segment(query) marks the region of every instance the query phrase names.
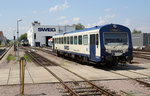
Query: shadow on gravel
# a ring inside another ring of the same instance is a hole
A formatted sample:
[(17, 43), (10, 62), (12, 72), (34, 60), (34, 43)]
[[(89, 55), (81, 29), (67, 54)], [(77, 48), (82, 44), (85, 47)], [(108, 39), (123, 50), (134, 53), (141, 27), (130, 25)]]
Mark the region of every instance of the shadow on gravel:
[(99, 69), (110, 71), (113, 70), (111, 71), (124, 70), (140, 70), (149, 69), (147, 68), (134, 65), (131, 65), (134, 64), (139, 64), (139, 62), (131, 62), (133, 63), (131, 64), (119, 64), (116, 66), (110, 66), (102, 65), (92, 62), (87, 63), (85, 62), (80, 61), (67, 57), (60, 57), (66, 59), (67, 59), (67, 60), (75, 62), (82, 65), (85, 65), (93, 67)]
[(116, 66), (110, 66), (102, 65), (92, 62), (82, 62), (82, 60), (72, 59), (71, 57), (67, 56), (60, 56), (62, 55), (58, 56), (58, 57), (69, 60), (70, 61), (72, 61), (82, 65), (85, 65), (90, 66), (95, 68), (109, 71), (110, 69), (110, 71), (113, 70), (113, 71), (118, 70), (142, 70), (147, 69), (149, 68), (139, 67), (141, 66), (131, 65), (134, 64), (139, 64), (139, 62), (135, 61), (132, 62), (132, 64), (119, 64)]
[(128, 65), (120, 65), (120, 64), (116, 66), (110, 66), (112, 67), (108, 66), (103, 66), (95, 65), (92, 67), (99, 69), (108, 70), (106, 71), (111, 70), (109, 71), (113, 70), (111, 71), (124, 70), (140, 70), (149, 69), (147, 68), (142, 67), (126, 64)]
[(82, 62), (79, 61), (66, 58), (64, 58), (75, 62), (76, 62), (82, 65), (85, 65), (93, 67), (98, 69), (109, 70), (114, 70), (112, 71), (119, 70), (140, 70), (149, 69), (147, 68), (134, 65), (131, 65), (136, 63), (137, 64), (139, 63), (137, 62), (133, 62), (132, 64), (119, 64), (116, 66), (110, 66), (102, 65), (92, 62), (88, 63)]

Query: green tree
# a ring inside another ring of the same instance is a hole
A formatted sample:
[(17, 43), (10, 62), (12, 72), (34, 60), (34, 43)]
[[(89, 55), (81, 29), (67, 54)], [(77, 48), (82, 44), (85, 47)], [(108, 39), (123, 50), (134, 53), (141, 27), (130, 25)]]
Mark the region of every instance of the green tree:
[(22, 39), (27, 39), (27, 33), (25, 33), (21, 35), (19, 39), (19, 41), (24, 40)]
[(143, 33), (141, 32), (143, 31), (134, 29), (132, 33), (133, 34), (138, 34)]
[(80, 30), (85, 28), (85, 26), (80, 23), (76, 24), (73, 24), (74, 27), (75, 25), (76, 30)]

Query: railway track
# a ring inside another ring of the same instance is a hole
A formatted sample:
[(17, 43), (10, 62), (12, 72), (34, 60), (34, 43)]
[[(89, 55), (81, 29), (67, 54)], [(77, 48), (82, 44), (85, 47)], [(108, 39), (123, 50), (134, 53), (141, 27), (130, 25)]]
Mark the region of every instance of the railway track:
[(12, 46), (11, 46), (9, 47), (8, 47), (2, 50), (2, 51), (0, 55), (0, 61), (10, 49)]
[[(139, 79), (136, 79), (126, 75), (119, 73), (118, 73), (114, 71), (109, 71), (111, 72), (118, 75), (126, 77), (139, 83), (140, 84), (141, 84), (147, 87), (150, 87), (150, 83), (143, 81)], [(130, 70), (129, 72), (131, 72)]]
[(142, 58), (150, 60), (150, 52), (142, 51), (133, 51), (133, 57), (140, 58)]
[[(83, 77), (71, 71), (70, 70), (55, 63), (40, 55), (32, 51), (28, 52), (30, 51), (25, 51), (33, 60), (35, 62), (39, 64), (43, 67), (57, 79), (58, 79), (63, 86), (66, 90), (67, 91), (63, 91), (64, 95), (65, 96), (71, 95), (72, 96), (88, 96), (92, 95), (93, 96), (118, 96), (117, 93), (114, 92), (108, 89), (104, 88), (104, 86), (100, 86), (100, 87), (90, 82), (90, 81)], [(60, 67), (69, 72), (70, 72), (76, 76), (82, 79), (82, 81), (83, 79), (86, 86), (79, 85), (81, 84), (79, 82), (75, 82), (75, 85), (73, 81), (70, 87), (70, 83), (68, 86), (68, 83), (63, 81), (60, 77), (56, 76), (58, 75), (56, 74), (49, 69), (48, 70), (47, 66), (56, 66)], [(76, 86), (77, 85), (79, 86)]]
[[(137, 79), (131, 77), (120, 73), (118, 73), (114, 71), (110, 71), (110, 69), (103, 68), (106, 70), (118, 75), (126, 77), (139, 83), (140, 84), (141, 84), (147, 87), (150, 87), (150, 83), (148, 83), (144, 81)], [(146, 78), (150, 78), (150, 75), (145, 74), (133, 71), (129, 70), (126, 71), (130, 72), (141, 75), (146, 76), (148, 77)], [(53, 52), (48, 50), (38, 48), (38, 50), (45, 52), (49, 54), (57, 55), (55, 53), (51, 53)], [(126, 69), (116, 66), (120, 69), (123, 70), (124, 70)], [(143, 52), (143, 54), (150, 54), (150, 53)], [(116, 67), (113, 69), (116, 70)]]

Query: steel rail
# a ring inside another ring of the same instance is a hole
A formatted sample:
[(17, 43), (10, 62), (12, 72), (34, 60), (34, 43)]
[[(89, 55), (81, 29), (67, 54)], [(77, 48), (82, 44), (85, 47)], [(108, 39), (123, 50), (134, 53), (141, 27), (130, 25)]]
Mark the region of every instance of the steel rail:
[[(150, 78), (150, 75), (145, 74), (137, 72), (131, 70), (127, 70), (129, 72), (135, 73), (138, 74), (145, 76), (148, 76), (146, 77)], [(121, 68), (122, 67), (116, 66), (120, 68), (119, 69), (125, 70), (126, 69)]]
[[(55, 64), (56, 66), (56, 64), (60, 67), (68, 71), (77, 76), (85, 81), (89, 84), (91, 85), (89, 86), (91, 86), (95, 89), (101, 92), (102, 93), (103, 93), (108, 96), (118, 96), (114, 94), (112, 94), (112, 93), (107, 91), (107, 90), (104, 89), (99, 87), (96, 85), (92, 83), (88, 80), (81, 76), (75, 73), (64, 67), (63, 67), (56, 63), (51, 61), (51, 63)], [(74, 93), (73, 92), (73, 89), (71, 92), (71, 89), (62, 81), (64, 80), (62, 80), (56, 75), (46, 67), (39, 62), (40, 64), (41, 65), (48, 71), (52, 74), (57, 78), (58, 78), (60, 82), (64, 85), (64, 87), (68, 89), (71, 94), (73, 94), (75, 94), (75, 96), (80, 96), (78, 95), (77, 95), (78, 94), (74, 92)], [(42, 56), (38, 54), (39, 56), (44, 57)], [(33, 55), (32, 58), (34, 59), (36, 58), (33, 58)], [(38, 62), (37, 59), (36, 61)], [(29, 54), (31, 55), (33, 54)]]
[[(138, 82), (141, 84), (146, 85), (144, 86), (150, 87), (150, 83), (149, 83), (139, 80), (136, 79), (122, 74), (121, 73), (117, 73), (113, 71), (111, 71), (112, 73), (120, 75), (128, 78)], [(60, 66), (61, 67), (69, 71), (74, 74), (79, 75), (75, 73), (64, 67)], [(79, 76), (77, 76), (83, 79), (84, 80), (85, 79), (86, 82), (86, 79), (84, 78)], [(45, 51), (41, 49), (40, 49), (38, 50)], [(144, 75), (145, 74), (139, 73), (140, 74)], [(135, 71), (134, 73), (136, 73)], [(54, 63), (54, 62), (53, 61), (53, 63)], [(147, 76), (147, 75), (146, 74), (146, 76)], [(88, 81), (89, 80), (87, 80), (87, 81)]]
[(65, 89), (67, 89), (71, 95), (72, 94), (74, 96), (80, 96), (76, 93), (65, 84), (62, 79), (61, 79), (55, 74), (42, 64), (40, 63), (42, 62), (38, 62), (38, 60), (33, 57), (33, 54), (30, 54), (27, 50), (26, 53), (30, 56), (31, 56), (32, 59), (34, 59), (34, 61), (37, 61), (35, 62), (39, 64), (43, 67), (56, 78), (58, 79), (56, 80), (59, 80)]
[(2, 59), (11, 48), (13, 46), (11, 46), (7, 49), (6, 49), (4, 53), (0, 56), (0, 61)]
[(123, 76), (135, 81), (139, 82), (139, 83), (144, 85), (148, 87), (150, 87), (150, 83), (149, 83), (139, 80), (136, 79), (125, 75), (123, 74), (112, 71), (109, 72), (111, 72), (118, 75)]

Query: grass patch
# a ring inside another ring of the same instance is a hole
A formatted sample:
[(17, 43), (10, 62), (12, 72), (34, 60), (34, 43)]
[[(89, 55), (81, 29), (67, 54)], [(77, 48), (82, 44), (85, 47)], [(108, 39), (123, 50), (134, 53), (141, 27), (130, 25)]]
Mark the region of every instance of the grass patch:
[(7, 63), (8, 63), (12, 60), (16, 60), (16, 56), (15, 58), (12, 54), (9, 54), (7, 58)]
[(0, 47), (5, 47), (5, 45), (0, 45)]
[(25, 58), (27, 62), (31, 62), (32, 61), (29, 55), (28, 54), (24, 54), (24, 58)]
[(125, 96), (134, 96), (132, 94), (128, 94)]

